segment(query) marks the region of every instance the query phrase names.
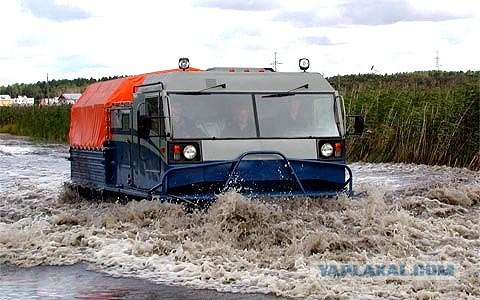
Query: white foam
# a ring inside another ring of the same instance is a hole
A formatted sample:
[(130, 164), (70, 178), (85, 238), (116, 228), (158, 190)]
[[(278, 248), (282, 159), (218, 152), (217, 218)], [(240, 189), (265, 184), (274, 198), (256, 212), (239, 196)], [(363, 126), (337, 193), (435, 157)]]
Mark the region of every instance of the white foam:
[[(117, 276), (130, 276), (166, 284), (215, 289), (221, 291), (272, 293), (293, 297), (315, 299), (331, 296), (360, 299), (391, 298), (422, 298), (431, 295), (447, 298), (463, 298), (479, 294), (478, 275), (480, 257), (479, 228), (480, 210), (479, 206), (480, 192), (479, 173), (462, 169), (395, 164), (353, 164), (355, 190), (360, 188), (366, 193), (352, 200), (344, 197), (321, 200), (293, 199), (281, 202), (267, 203), (252, 202), (233, 192), (226, 193), (206, 212), (186, 213), (179, 206), (151, 201), (130, 202), (126, 205), (112, 203), (64, 202), (57, 200), (59, 181), (68, 176), (62, 171), (66, 162), (57, 160), (63, 149), (52, 148), (55, 154), (26, 162), (42, 174), (38, 179), (30, 169), (18, 169), (14, 175), (19, 180), (8, 183), (7, 192), (0, 190), (0, 262), (26, 266), (42, 264), (63, 265), (78, 262), (89, 262), (95, 269)], [(456, 266), (454, 279), (362, 277), (342, 277), (322, 276), (319, 265), (327, 263), (374, 264), (380, 263), (409, 264), (431, 261), (452, 263)], [(47, 169), (56, 173), (50, 176)]]

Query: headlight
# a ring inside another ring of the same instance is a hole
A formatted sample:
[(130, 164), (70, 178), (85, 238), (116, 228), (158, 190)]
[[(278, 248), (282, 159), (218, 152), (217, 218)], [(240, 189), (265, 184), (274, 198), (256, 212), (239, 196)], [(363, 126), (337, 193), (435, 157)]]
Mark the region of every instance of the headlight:
[(197, 155), (197, 149), (192, 145), (188, 145), (184, 147), (183, 152), (184, 157), (189, 160), (193, 160)]
[(321, 147), (321, 153), (324, 157), (328, 157), (332, 156), (334, 150), (333, 146), (329, 143), (324, 143)]
[(310, 67), (310, 63), (308, 59), (307, 58), (303, 58), (299, 60), (299, 66), (302, 71), (305, 71)]
[(178, 64), (180, 69), (184, 70), (188, 68), (189, 68), (190, 65), (189, 60), (188, 58), (180, 58)]

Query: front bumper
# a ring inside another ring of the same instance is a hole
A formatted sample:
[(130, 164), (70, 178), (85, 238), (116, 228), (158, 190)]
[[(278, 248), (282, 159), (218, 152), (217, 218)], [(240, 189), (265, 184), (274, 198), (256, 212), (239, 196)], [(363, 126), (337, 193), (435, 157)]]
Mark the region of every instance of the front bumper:
[[(334, 196), (344, 192), (349, 196), (353, 195), (352, 186), (352, 173), (349, 167), (342, 162), (328, 162), (315, 160), (295, 159), (290, 159), (278, 151), (250, 151), (242, 154), (234, 160), (210, 162), (171, 167), (163, 174), (159, 183), (151, 188), (147, 193), (149, 198), (158, 198), (164, 200), (171, 200), (193, 202), (214, 201), (220, 193), (233, 189), (247, 197), (285, 197), (302, 196), (311, 197)], [(261, 156), (275, 156), (279, 159), (257, 159)], [(250, 159), (254, 155), (256, 159)]]

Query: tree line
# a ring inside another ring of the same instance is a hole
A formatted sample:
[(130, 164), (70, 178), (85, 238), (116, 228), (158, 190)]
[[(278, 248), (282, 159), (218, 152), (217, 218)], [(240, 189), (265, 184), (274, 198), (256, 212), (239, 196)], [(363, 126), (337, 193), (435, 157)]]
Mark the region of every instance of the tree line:
[(9, 95), (14, 98), (21, 96), (33, 97), (37, 101), (43, 98), (51, 98), (59, 96), (64, 93), (82, 93), (88, 85), (99, 81), (103, 81), (120, 78), (125, 76), (111, 76), (109, 77), (103, 77), (99, 79), (89, 78), (91, 79), (83, 78), (79, 78), (70, 80), (66, 79), (43, 81), (39, 81), (35, 83), (26, 84), (24, 83), (17, 83), (6, 86), (0, 86), (0, 95)]

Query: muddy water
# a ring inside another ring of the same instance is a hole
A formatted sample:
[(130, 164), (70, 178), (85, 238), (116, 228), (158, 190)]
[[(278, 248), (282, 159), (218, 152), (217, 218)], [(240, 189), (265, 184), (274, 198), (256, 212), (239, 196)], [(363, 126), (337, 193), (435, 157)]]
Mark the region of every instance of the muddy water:
[[(30, 266), (57, 266), (71, 276), (84, 277), (85, 268), (123, 279), (134, 278), (154, 291), (155, 287), (174, 286), (190, 291), (196, 289), (235, 293), (240, 296), (250, 292), (253, 300), (265, 294), (296, 298), (361, 299), (476, 299), (480, 297), (480, 173), (462, 169), (399, 164), (352, 164), (356, 197), (316, 200), (298, 198), (282, 201), (252, 202), (233, 192), (223, 195), (207, 212), (187, 213), (179, 206), (151, 201), (137, 201), (126, 204), (88, 202), (62, 192), (61, 184), (69, 175), (66, 147), (58, 145), (35, 145), (25, 140), (8, 136), (0, 136), (0, 255), (0, 295), (16, 288), (2, 282), (14, 282), (12, 276)], [(437, 276), (429, 270), (418, 272), (418, 266), (451, 266), (450, 272)], [(225, 295), (212, 293), (205, 297), (221, 299)], [(378, 266), (387, 265), (387, 271), (379, 273)], [(136, 281), (131, 282), (129, 291), (135, 291)], [(12, 264), (17, 272), (9, 272)], [(367, 272), (371, 266), (377, 271)], [(359, 269), (360, 275), (350, 270)]]

